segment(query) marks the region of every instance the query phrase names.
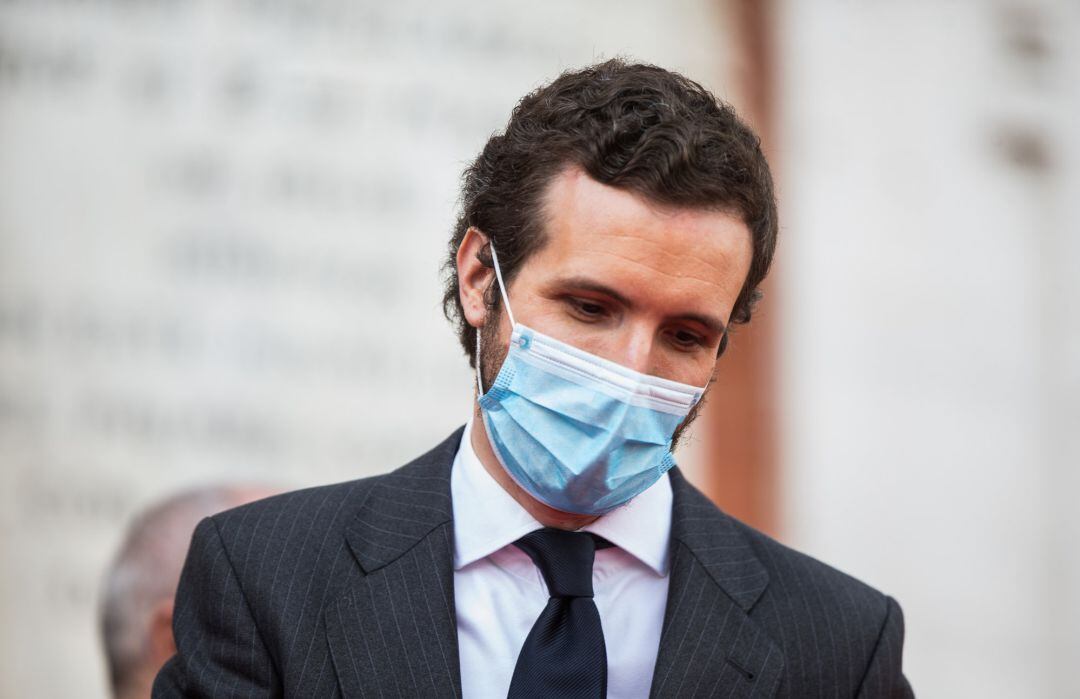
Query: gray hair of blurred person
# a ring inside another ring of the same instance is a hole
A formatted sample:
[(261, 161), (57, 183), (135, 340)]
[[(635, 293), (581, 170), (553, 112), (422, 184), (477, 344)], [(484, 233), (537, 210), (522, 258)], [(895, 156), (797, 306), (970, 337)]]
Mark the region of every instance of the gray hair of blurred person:
[(101, 633), (114, 697), (149, 696), (149, 687), (160, 666), (176, 650), (171, 633), (172, 605), (184, 561), (194, 529), (202, 518), (278, 492), (264, 487), (231, 485), (198, 488), (182, 492), (153, 505), (136, 516), (129, 526), (123, 543), (106, 574), (100, 610)]

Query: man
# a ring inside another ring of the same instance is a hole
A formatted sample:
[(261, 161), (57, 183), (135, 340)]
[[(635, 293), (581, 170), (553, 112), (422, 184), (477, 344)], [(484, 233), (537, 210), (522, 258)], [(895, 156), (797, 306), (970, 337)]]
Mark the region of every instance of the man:
[(477, 401), (467, 425), (422, 457), (387, 475), (286, 495), (208, 519), (196, 531), (180, 589), (176, 631), (179, 650), (155, 683), (155, 696), (458, 696), (474, 697), (819, 696), (910, 697), (901, 669), (902, 615), (892, 599), (737, 522), (721, 512), (680, 476), (670, 452), (701, 402), (733, 323), (746, 323), (772, 257), (778, 227), (771, 178), (757, 139), (732, 111), (696, 83), (655, 67), (611, 61), (565, 75), (521, 100), (503, 133), (493, 136), (465, 174), (462, 213), (450, 242), (445, 305), (477, 374)]
[(174, 598), (184, 558), (193, 531), (200, 520), (221, 511), (272, 495), (274, 491), (259, 487), (237, 486), (214, 486), (194, 489), (177, 494), (146, 509), (131, 522), (122, 545), (106, 574), (103, 587), (100, 623), (112, 694), (116, 699), (144, 699), (151, 696), (151, 687), (155, 676), (162, 666), (176, 651), (172, 630)]

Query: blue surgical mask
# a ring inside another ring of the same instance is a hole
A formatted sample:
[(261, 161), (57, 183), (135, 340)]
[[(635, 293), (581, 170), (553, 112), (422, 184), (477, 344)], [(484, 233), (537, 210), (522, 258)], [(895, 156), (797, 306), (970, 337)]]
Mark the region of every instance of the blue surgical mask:
[[(539, 501), (559, 511), (598, 516), (619, 507), (650, 487), (676, 463), (670, 449), (673, 433), (702, 395), (705, 389), (641, 373), (569, 345), (514, 321), (494, 246), (492, 255), (500, 291), (513, 328), (508, 353), (492, 386), (485, 393), (478, 367), (479, 404), (490, 443), (499, 461), (519, 486)], [(477, 332), (477, 353), (480, 357), (480, 338)]]

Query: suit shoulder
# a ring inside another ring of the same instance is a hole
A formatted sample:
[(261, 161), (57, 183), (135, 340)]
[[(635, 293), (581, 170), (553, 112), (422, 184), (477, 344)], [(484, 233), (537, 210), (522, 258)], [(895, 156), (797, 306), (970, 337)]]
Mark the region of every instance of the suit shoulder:
[(748, 541), (769, 574), (771, 595), (783, 597), (788, 604), (799, 599), (811, 608), (822, 605), (839, 606), (855, 616), (857, 623), (868, 631), (880, 629), (889, 611), (890, 599), (882, 592), (855, 577), (802, 552), (796, 550), (741, 522), (734, 520), (737, 527)]
[(303, 556), (329, 537), (334, 530), (343, 530), (356, 510), (362, 505), (367, 491), (376, 476), (342, 483), (313, 487), (282, 493), (230, 509), (214, 515), (200, 525), (212, 525), (220, 538), (224, 551), (242, 578), (250, 564), (265, 556), (278, 557)]
[[(769, 583), (752, 615), (780, 642), (790, 662), (789, 686), (793, 695), (800, 695), (802, 687), (836, 686), (853, 695), (911, 697), (911, 690), (900, 669), (904, 632), (903, 612), (895, 599), (850, 575), (801, 552), (797, 551), (742, 523), (736, 523), (769, 575)], [(864, 691), (867, 686), (879, 689)]]
[(363, 505), (372, 489), (380, 483), (391, 483), (401, 480), (410, 482), (430, 478), (448, 481), (448, 464), (456, 452), (461, 433), (460, 428), (444, 441), (426, 453), (391, 472), (344, 482), (301, 489), (272, 496), (222, 512), (211, 517), (228, 552), (238, 548), (246, 552), (261, 540), (267, 547), (294, 541), (306, 534), (322, 537), (335, 530), (343, 531)]

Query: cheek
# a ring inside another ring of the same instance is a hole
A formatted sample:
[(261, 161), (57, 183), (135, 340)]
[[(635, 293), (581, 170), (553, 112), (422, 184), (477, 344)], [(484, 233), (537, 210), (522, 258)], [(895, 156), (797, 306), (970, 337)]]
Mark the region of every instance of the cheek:
[(716, 364), (715, 353), (705, 350), (692, 355), (685, 353), (675, 353), (675, 355), (668, 355), (662, 365), (650, 373), (685, 384), (704, 388), (710, 381), (714, 372)]

